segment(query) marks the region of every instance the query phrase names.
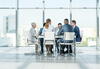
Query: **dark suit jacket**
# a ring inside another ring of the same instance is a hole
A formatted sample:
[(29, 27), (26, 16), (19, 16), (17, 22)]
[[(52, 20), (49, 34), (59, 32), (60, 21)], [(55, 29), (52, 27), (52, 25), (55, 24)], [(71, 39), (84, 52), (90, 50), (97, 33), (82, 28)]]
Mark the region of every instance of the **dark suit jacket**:
[(81, 42), (82, 39), (80, 35), (80, 31), (78, 26), (75, 26), (73, 30), (75, 33), (76, 38), (76, 42)]

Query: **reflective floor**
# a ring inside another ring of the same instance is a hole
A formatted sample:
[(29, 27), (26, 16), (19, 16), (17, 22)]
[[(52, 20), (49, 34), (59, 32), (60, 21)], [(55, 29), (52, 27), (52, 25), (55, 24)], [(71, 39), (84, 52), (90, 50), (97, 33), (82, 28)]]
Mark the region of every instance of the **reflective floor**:
[(34, 50), (33, 52), (33, 47), (21, 47), (17, 48), (11, 47), (0, 47), (0, 69), (100, 69), (100, 50), (98, 51), (97, 52), (95, 47), (77, 47), (77, 52), (76, 56), (72, 55), (70, 55), (60, 56), (60, 55), (56, 53), (53, 55), (51, 55), (47, 56), (46, 54), (42, 55), (37, 55), (37, 56), (33, 54)]

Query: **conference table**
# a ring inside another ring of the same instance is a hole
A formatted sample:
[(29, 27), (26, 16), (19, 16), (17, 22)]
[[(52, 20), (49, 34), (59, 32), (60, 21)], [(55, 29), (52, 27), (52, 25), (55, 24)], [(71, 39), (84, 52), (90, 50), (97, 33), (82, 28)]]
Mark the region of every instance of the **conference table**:
[[(80, 44), (80, 42), (75, 42), (74, 45), (74, 51), (76, 51), (76, 46), (75, 48), (76, 44)], [(64, 36), (61, 36), (55, 35), (55, 38), (64, 38)], [(39, 38), (37, 39), (41, 38), (45, 38), (45, 36), (41, 35), (37, 37)], [(73, 53), (76, 55), (76, 52)]]
[[(64, 38), (64, 36), (61, 36), (55, 35), (55, 39), (60, 38)], [(38, 39), (42, 38), (46, 38), (45, 37), (44, 35), (40, 35), (39, 34)], [(76, 47), (76, 42), (75, 45)], [(29, 53), (28, 52), (28, 54), (29, 54)], [(30, 54), (31, 54), (31, 53), (30, 52)], [(34, 54), (34, 53), (33, 52), (33, 54)]]
[[(55, 38), (64, 38), (64, 36), (61, 36), (55, 35)], [(42, 35), (41, 35), (39, 36), (37, 37), (39, 38), (46, 38)]]

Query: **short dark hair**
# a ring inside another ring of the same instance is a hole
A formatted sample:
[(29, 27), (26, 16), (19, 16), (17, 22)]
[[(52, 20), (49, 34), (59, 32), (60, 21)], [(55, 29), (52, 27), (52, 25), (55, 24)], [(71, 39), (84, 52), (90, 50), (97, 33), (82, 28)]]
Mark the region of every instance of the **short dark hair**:
[(43, 23), (43, 27), (44, 27), (46, 23)]
[(62, 25), (62, 23), (58, 23), (58, 25)]
[(76, 20), (72, 20), (73, 23), (76, 24)]
[(51, 21), (51, 19), (49, 17), (47, 20), (46, 18), (46, 23), (52, 22)]
[(69, 24), (69, 20), (67, 19), (63, 19), (66, 20)]

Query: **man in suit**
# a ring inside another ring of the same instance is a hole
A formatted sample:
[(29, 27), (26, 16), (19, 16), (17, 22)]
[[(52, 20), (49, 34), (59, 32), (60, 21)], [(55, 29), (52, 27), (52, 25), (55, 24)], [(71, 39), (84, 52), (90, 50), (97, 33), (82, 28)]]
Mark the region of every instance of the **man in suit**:
[(72, 27), (73, 25), (73, 30), (75, 33), (76, 38), (76, 42), (81, 42), (82, 39), (80, 35), (80, 30), (78, 26), (77, 27), (76, 22), (77, 21), (73, 20), (71, 22)]
[[(63, 25), (61, 30), (58, 35), (64, 35), (64, 32), (73, 32), (73, 27), (69, 24), (69, 20), (68, 19), (64, 19), (64, 25)], [(61, 46), (60, 50), (61, 48), (60, 53), (61, 55), (65, 55), (63, 54), (68, 53), (68, 44), (67, 46), (63, 45), (65, 46)], [(63, 39), (58, 40), (58, 44), (60, 41), (61, 43), (65, 42), (69, 42), (71, 41), (66, 41)], [(69, 52), (72, 53), (72, 48), (70, 44), (69, 47)], [(66, 52), (64, 50), (66, 46), (67, 50)]]

